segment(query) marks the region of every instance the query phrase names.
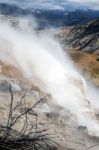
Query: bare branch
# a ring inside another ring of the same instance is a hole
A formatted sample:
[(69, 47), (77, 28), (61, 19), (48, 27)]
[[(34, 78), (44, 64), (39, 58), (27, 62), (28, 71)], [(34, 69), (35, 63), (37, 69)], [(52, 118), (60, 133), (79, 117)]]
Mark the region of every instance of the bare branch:
[(26, 111), (21, 114), (12, 122), (10, 126), (12, 127), (20, 118), (26, 114), (34, 109), (39, 103), (43, 101), (46, 96), (45, 96), (42, 98), (31, 107), (26, 110)]

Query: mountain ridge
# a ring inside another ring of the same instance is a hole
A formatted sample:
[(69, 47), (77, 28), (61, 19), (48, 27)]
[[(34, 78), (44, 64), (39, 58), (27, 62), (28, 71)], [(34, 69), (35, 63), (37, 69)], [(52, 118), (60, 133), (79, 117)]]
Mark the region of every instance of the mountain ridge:
[(63, 42), (69, 45), (70, 45), (70, 47), (78, 50), (83, 51), (90, 53), (92, 53), (96, 52), (99, 48), (99, 18), (93, 20), (91, 21), (86, 22), (88, 23), (83, 23), (79, 25), (71, 27), (70, 29), (69, 27), (69, 31), (67, 35), (67, 31), (64, 28), (64, 32), (62, 32), (61, 38), (64, 37), (63, 40)]
[(17, 16), (22, 16), (27, 17), (25, 16), (35, 17), (38, 24), (40, 28), (57, 27), (62, 27), (75, 25), (83, 23), (94, 19), (98, 17), (99, 17), (99, 12), (98, 10), (86, 9), (80, 9), (70, 10), (66, 9), (64, 10), (56, 9), (51, 9), (47, 10), (46, 8), (32, 8), (32, 5), (31, 8), (23, 8), (14, 4), (2, 3), (0, 3), (0, 13), (4, 15)]

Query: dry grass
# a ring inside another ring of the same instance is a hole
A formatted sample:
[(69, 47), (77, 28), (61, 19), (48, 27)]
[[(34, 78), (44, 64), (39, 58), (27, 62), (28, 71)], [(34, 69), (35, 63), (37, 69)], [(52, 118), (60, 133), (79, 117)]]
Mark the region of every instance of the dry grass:
[[(86, 79), (90, 80), (95, 79), (99, 80), (99, 57), (98, 55), (90, 54), (83, 52), (82, 52), (75, 50), (74, 51), (73, 49), (69, 51), (69, 53), (72, 59), (81, 71), (81, 72), (84, 76)], [(93, 82), (95, 83), (94, 80)]]

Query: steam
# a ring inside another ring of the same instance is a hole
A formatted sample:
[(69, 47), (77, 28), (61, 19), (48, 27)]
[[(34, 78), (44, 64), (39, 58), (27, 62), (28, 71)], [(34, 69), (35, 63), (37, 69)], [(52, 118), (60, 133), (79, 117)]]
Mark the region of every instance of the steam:
[(2, 22), (0, 22), (0, 56), (1, 58), (9, 63), (11, 63), (20, 69), (24, 75), (25, 77), (33, 79), (33, 75), (37, 78), (42, 82), (42, 85), (37, 85), (48, 93), (50, 93), (52, 97), (54, 103), (66, 109), (69, 109), (77, 118), (79, 126), (80, 125), (86, 126), (88, 129), (89, 133), (95, 135), (99, 136), (99, 125), (95, 117), (95, 115), (93, 107), (92, 107), (90, 103), (89, 105), (90, 99), (87, 95), (86, 89), (86, 83), (82, 76), (78, 73), (73, 65), (73, 64), (67, 54), (65, 54), (62, 50), (60, 45), (51, 34), (47, 30), (42, 32), (39, 31), (37, 32), (32, 29), (33, 28), (28, 26), (28, 20), (27, 23), (23, 28), (24, 21), (21, 21), (16, 29), (11, 27), (8, 23)]

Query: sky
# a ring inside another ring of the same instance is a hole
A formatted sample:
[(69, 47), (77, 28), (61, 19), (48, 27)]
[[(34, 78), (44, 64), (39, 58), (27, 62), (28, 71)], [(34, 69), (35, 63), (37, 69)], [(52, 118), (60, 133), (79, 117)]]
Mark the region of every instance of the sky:
[(99, 0), (0, 0), (0, 2), (4, 2), (2, 3), (6, 2), (13, 3), (19, 5), (23, 7), (32, 7), (39, 8), (54, 9), (59, 9), (63, 10), (67, 8), (68, 9), (83, 8), (87, 8), (92, 9), (99, 10)]
[(99, 11), (99, 0), (68, 0), (68, 2), (76, 3), (78, 6), (81, 6), (93, 9), (97, 9), (96, 10), (98, 9)]

